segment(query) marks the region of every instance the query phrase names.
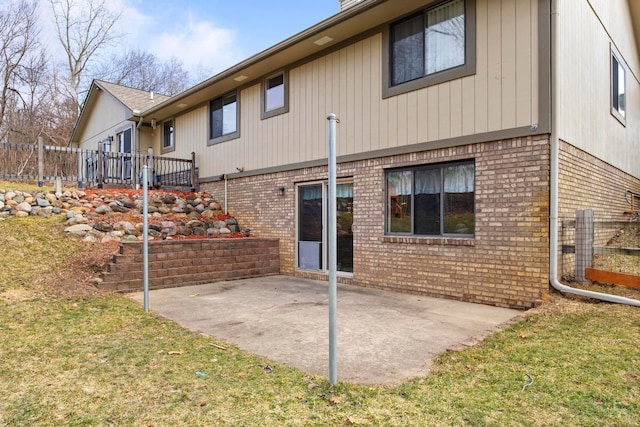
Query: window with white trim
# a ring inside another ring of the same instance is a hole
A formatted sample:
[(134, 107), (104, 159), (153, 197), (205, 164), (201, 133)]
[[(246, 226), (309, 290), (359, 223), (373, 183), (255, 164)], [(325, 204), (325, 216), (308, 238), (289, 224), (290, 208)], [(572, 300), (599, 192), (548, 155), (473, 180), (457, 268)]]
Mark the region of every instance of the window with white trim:
[(623, 124), (625, 124), (626, 116), (626, 104), (625, 100), (626, 94), (626, 70), (620, 54), (611, 45), (611, 114), (619, 120)]

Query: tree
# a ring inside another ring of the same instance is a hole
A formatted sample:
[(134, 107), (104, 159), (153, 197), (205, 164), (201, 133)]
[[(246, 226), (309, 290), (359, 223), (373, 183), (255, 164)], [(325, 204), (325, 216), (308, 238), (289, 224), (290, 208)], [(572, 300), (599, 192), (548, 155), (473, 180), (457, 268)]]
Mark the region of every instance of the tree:
[(94, 77), (117, 84), (147, 91), (152, 91), (166, 95), (172, 96), (188, 88), (191, 84), (190, 74), (183, 67), (181, 62), (174, 58), (166, 62), (162, 62), (154, 55), (148, 52), (140, 50), (130, 50), (121, 55), (114, 55), (97, 70)]
[(121, 13), (114, 13), (106, 7), (106, 0), (50, 0), (59, 40), (65, 51), (68, 65), (70, 85), (77, 98), (83, 75), (89, 63), (100, 49), (115, 41), (120, 35), (114, 31), (114, 26), (120, 17)]
[(4, 8), (0, 8), (0, 76), (1, 80), (0, 87), (0, 140), (5, 140), (8, 131), (6, 122), (7, 118), (21, 100), (20, 84), (27, 78), (33, 64), (31, 55), (38, 47), (37, 37), (38, 33), (36, 25), (37, 7), (35, 1), (19, 0), (6, 3)]

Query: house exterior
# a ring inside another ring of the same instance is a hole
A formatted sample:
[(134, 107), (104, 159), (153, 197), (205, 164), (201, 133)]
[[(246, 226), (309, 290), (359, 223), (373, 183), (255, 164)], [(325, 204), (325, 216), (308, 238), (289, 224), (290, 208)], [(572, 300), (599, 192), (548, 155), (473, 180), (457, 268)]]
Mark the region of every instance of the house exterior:
[[(532, 307), (548, 292), (550, 279), (557, 279), (557, 223), (572, 216), (577, 208), (594, 208), (599, 219), (624, 220), (626, 189), (640, 191), (640, 61), (639, 52), (640, 6), (632, 0), (343, 0), (341, 12), (168, 100), (131, 114), (130, 123), (139, 123), (139, 141), (148, 141), (155, 151), (183, 157), (196, 152), (202, 187), (224, 202), (228, 210), (258, 236), (280, 238), (281, 274), (326, 280), (327, 115), (334, 112), (340, 120), (337, 132), (338, 175), (337, 204), (339, 280), (346, 283), (510, 307)], [(173, 144), (163, 148), (170, 128)]]
[(130, 121), (131, 117), (169, 99), (170, 97), (94, 79), (87, 94), (83, 108), (74, 128), (70, 140), (70, 145), (75, 148), (81, 148), (89, 150), (97, 150), (100, 143), (105, 151), (120, 153), (131, 153), (144, 152), (152, 145), (153, 132), (139, 132), (141, 121)]

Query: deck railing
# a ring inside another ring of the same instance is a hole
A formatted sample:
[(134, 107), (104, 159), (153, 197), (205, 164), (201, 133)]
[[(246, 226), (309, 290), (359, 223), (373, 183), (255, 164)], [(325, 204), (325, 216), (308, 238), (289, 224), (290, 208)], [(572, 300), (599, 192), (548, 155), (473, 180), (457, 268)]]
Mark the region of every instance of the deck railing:
[(0, 179), (26, 180), (39, 182), (61, 180), (67, 182), (75, 182), (80, 187), (102, 187), (106, 184), (133, 187), (141, 184), (143, 165), (149, 165), (149, 183), (156, 188), (175, 188), (189, 190), (199, 189), (198, 170), (195, 165), (195, 154), (191, 152), (191, 159), (185, 159), (154, 156), (152, 151), (145, 153), (123, 153), (104, 151), (101, 143), (98, 150), (86, 150), (74, 148), (54, 146), (45, 146), (40, 139), (37, 145), (30, 144), (0, 143)]

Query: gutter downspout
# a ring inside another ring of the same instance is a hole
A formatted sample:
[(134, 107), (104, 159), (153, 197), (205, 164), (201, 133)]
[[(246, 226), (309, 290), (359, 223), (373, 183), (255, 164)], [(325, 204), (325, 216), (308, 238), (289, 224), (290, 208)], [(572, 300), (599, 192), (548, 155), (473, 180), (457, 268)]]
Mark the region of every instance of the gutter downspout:
[(551, 123), (550, 146), (550, 213), (549, 282), (557, 290), (564, 293), (569, 293), (610, 302), (640, 307), (640, 300), (570, 287), (558, 282), (558, 241), (559, 163), (559, 123), (558, 116), (559, 106), (558, 79), (559, 73), (558, 54), (559, 50), (558, 41), (559, 16), (558, 3), (562, 0), (551, 0)]
[(224, 214), (228, 214), (228, 208), (227, 204), (228, 198), (228, 179), (227, 174), (225, 174), (223, 175), (224, 179)]

